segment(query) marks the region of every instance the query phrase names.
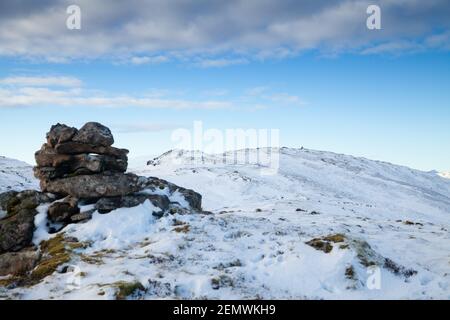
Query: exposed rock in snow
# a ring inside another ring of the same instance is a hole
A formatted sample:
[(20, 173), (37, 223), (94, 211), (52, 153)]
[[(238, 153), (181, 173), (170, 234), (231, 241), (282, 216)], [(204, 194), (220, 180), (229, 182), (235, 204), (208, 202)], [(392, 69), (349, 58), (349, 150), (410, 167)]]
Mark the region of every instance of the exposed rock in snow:
[[(32, 286), (0, 290), (0, 296), (32, 299), (41, 298), (86, 299), (141, 298), (253, 299), (257, 298), (360, 299), (450, 299), (449, 255), (450, 249), (450, 181), (430, 172), (424, 172), (382, 162), (318, 151), (283, 148), (279, 150), (279, 171), (273, 175), (261, 175), (260, 166), (253, 164), (226, 164), (223, 155), (211, 155), (181, 151), (173, 151), (131, 170), (135, 175), (156, 176), (197, 191), (203, 195), (202, 207), (214, 214), (184, 214), (198, 200), (183, 189), (178, 190), (164, 180), (153, 178), (148, 193), (168, 196), (172, 207), (160, 218), (152, 214), (160, 209), (148, 199), (133, 208), (118, 208), (105, 215), (95, 211), (95, 205), (86, 203), (79, 208), (82, 213), (93, 209), (92, 219), (86, 223), (68, 225), (58, 234), (49, 234), (45, 224), (47, 209), (45, 205), (38, 207), (33, 242), (40, 246), (51, 271), (38, 265), (32, 272), (46, 277)], [(248, 155), (256, 151), (244, 150)], [(65, 250), (48, 250), (54, 247)]]

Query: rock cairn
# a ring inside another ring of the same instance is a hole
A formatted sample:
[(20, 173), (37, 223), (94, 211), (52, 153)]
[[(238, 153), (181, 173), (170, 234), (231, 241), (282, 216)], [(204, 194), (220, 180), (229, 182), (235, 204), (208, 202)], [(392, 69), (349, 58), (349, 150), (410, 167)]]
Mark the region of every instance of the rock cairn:
[(90, 218), (90, 212), (80, 212), (78, 203), (95, 203), (95, 209), (102, 213), (106, 213), (121, 207), (132, 207), (149, 200), (163, 212), (169, 208), (171, 202), (166, 195), (156, 194), (138, 193), (145, 189), (159, 187), (169, 189), (169, 194), (177, 190), (184, 194), (194, 209), (201, 210), (201, 196), (190, 190), (184, 189), (159, 179), (142, 177), (126, 172), (128, 164), (128, 150), (112, 147), (114, 139), (110, 129), (99, 123), (89, 122), (79, 129), (60, 124), (53, 125), (45, 137), (47, 141), (35, 155), (37, 165), (34, 169), (35, 176), (39, 179), (42, 191), (54, 194), (65, 198), (51, 205), (48, 211), (48, 217), (51, 222), (60, 223), (76, 222)]
[(139, 190), (136, 184), (136, 176), (124, 173), (127, 169), (128, 162), (127, 155), (129, 150), (112, 147), (114, 139), (110, 130), (99, 123), (89, 122), (79, 130), (62, 124), (52, 126), (46, 137), (47, 141), (35, 155), (37, 165), (34, 169), (35, 176), (40, 180), (40, 185), (43, 192), (49, 192), (79, 198), (96, 198), (104, 196), (122, 196)]
[(60, 123), (52, 126), (41, 149), (35, 153), (36, 165), (33, 172), (40, 181), (41, 190), (11, 191), (0, 194), (0, 276), (11, 274), (29, 275), (29, 271), (40, 264), (46, 264), (46, 258), (41, 256), (41, 251), (33, 245), (32, 241), (35, 230), (34, 218), (38, 214), (40, 205), (47, 204), (47, 231), (51, 233), (62, 230), (67, 224), (74, 223), (87, 222), (95, 211), (104, 214), (116, 209), (134, 207), (149, 200), (156, 209), (151, 214), (157, 218), (175, 213), (184, 214), (202, 212), (201, 203), (201, 195), (192, 190), (183, 188), (164, 180), (153, 177), (143, 177), (130, 173), (126, 173), (128, 164), (128, 150), (113, 147), (114, 139), (110, 130), (100, 123), (88, 122), (80, 130)]

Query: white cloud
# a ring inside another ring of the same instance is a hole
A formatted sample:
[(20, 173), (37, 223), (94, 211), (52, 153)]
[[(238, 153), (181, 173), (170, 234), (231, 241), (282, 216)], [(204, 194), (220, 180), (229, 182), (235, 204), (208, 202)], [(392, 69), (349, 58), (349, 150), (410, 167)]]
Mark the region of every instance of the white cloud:
[[(136, 96), (125, 94), (115, 94), (106, 92), (102, 93), (94, 90), (83, 89), (79, 87), (82, 83), (79, 79), (68, 77), (51, 78), (45, 77), (9, 77), (0, 79), (0, 108), (27, 107), (52, 106), (77, 107), (79, 106), (96, 107), (114, 107), (119, 108), (128, 107), (151, 108), (182, 109), (199, 109), (210, 110), (226, 108), (230, 108), (234, 105), (228, 101), (214, 100), (208, 100), (172, 99), (163, 97), (166, 92), (154, 89), (147, 92), (140, 96)], [(56, 89), (57, 85), (62, 88)]]
[[(303, 101), (299, 96), (283, 92), (274, 92), (268, 87), (264, 86), (251, 88), (245, 91), (244, 95), (233, 95), (226, 89), (220, 89), (200, 91), (198, 96), (204, 96), (204, 99), (198, 99), (186, 98), (187, 92), (169, 91), (164, 89), (152, 88), (145, 90), (138, 94), (130, 94), (100, 91), (86, 86), (80, 79), (73, 77), (39, 77), (22, 76), (20, 77), (12, 77), (0, 78), (0, 108), (33, 107), (70, 107), (137, 108), (170, 109), (182, 110), (187, 109), (216, 110), (216, 109), (253, 110), (282, 105), (293, 106), (305, 105)], [(145, 129), (141, 126), (140, 130)]]
[(241, 58), (237, 59), (228, 59), (222, 58), (224, 59), (205, 59), (198, 62), (194, 65), (204, 68), (217, 68), (235, 65), (245, 64), (249, 62), (247, 61), (249, 60)]
[(250, 88), (245, 91), (245, 95), (247, 99), (250, 98), (257, 98), (268, 101), (276, 103), (277, 105), (281, 104), (286, 105), (303, 106), (307, 103), (301, 99), (298, 95), (295, 95), (284, 92), (275, 92), (268, 86), (259, 86), (257, 87)]
[(161, 55), (157, 55), (159, 56), (136, 56), (131, 58), (130, 61), (131, 63), (135, 65), (152, 64), (158, 64), (162, 63), (167, 62), (170, 60), (168, 57)]
[(72, 77), (63, 77), (65, 76), (53, 77), (50, 76), (46, 77), (24, 76), (17, 76), (13, 77), (9, 77), (0, 79), (0, 84), (6, 85), (27, 86), (46, 86), (69, 87), (79, 87), (83, 84), (79, 79)]

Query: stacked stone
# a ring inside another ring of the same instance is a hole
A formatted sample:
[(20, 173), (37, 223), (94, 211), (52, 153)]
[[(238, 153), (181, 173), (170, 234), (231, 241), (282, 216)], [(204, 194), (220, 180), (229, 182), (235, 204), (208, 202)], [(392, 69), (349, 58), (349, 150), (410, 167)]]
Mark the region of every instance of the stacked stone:
[(51, 222), (66, 224), (86, 220), (90, 218), (92, 212), (80, 212), (79, 203), (86, 203), (95, 204), (95, 210), (101, 213), (106, 213), (121, 207), (133, 207), (148, 200), (161, 210), (157, 215), (161, 215), (169, 209), (170, 201), (166, 195), (139, 193), (145, 189), (153, 189), (157, 186), (168, 189), (169, 193), (180, 192), (194, 210), (201, 210), (201, 196), (191, 190), (185, 189), (159, 179), (142, 177), (126, 172), (128, 163), (127, 155), (129, 150), (112, 147), (114, 140), (111, 131), (100, 123), (88, 122), (80, 130), (63, 124), (53, 125), (45, 137), (47, 141), (35, 155), (37, 166), (33, 168), (35, 176), (39, 179), (42, 192), (54, 194), (59, 200), (51, 204), (48, 210), (48, 217)]
[[(55, 185), (59, 185), (64, 179), (97, 174), (107, 174), (111, 175), (125, 172), (128, 164), (127, 157), (128, 150), (124, 149), (118, 149), (111, 146), (114, 142), (111, 131), (106, 127), (98, 123), (90, 122), (83, 126), (80, 130), (61, 124), (52, 126), (46, 137), (47, 141), (40, 150), (35, 153), (35, 157), (37, 165), (34, 169), (35, 176), (41, 181), (41, 190), (51, 192)], [(63, 190), (57, 190), (77, 197), (73, 192), (66, 192)]]
[(119, 197), (129, 195), (142, 189), (142, 179), (133, 174), (126, 174), (128, 163), (127, 155), (129, 150), (112, 147), (114, 140), (111, 131), (100, 123), (88, 122), (80, 130), (61, 124), (53, 125), (46, 136), (47, 141), (35, 155), (37, 166), (33, 168), (35, 176), (39, 179), (42, 192), (47, 192), (67, 198), (53, 204), (49, 209), (48, 216), (51, 222), (74, 222), (90, 217), (85, 214), (80, 214), (78, 202), (89, 200), (94, 201), (106, 197)]

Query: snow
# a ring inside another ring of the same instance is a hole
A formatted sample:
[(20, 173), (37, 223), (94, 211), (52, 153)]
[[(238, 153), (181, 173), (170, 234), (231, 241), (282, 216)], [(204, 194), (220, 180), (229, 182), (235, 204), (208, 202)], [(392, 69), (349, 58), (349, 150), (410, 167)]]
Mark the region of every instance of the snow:
[(24, 162), (0, 156), (0, 193), (11, 190), (19, 191), (29, 189), (39, 189), (39, 184), (38, 179), (34, 178), (32, 170), (32, 166)]
[(32, 239), (33, 244), (37, 246), (38, 245), (43, 241), (50, 239), (52, 236), (48, 233), (47, 226), (46, 226), (48, 221), (47, 218), (47, 213), (49, 205), (50, 204), (45, 204), (41, 205), (36, 209), (38, 213), (35, 217), (34, 220), (35, 230), (33, 236), (33, 241)]
[[(90, 244), (84, 249), (78, 249), (70, 262), (83, 272), (78, 288), (68, 288), (67, 281), (78, 274), (53, 274), (34, 287), (10, 290), (5, 294), (26, 299), (114, 299), (114, 284), (118, 281), (140, 281), (148, 290), (133, 298), (156, 299), (393, 299), (450, 299), (450, 181), (433, 172), (424, 172), (383, 162), (315, 150), (283, 148), (271, 151), (279, 152), (280, 168), (276, 175), (262, 175), (260, 166), (253, 164), (223, 164), (223, 155), (210, 155), (179, 150), (166, 153), (148, 166), (145, 161), (130, 170), (140, 175), (155, 176), (202, 193), (203, 208), (214, 214), (168, 215), (156, 220), (151, 213), (157, 209), (147, 202), (137, 207), (119, 209), (103, 215), (94, 212), (92, 220), (85, 223), (70, 225), (60, 232)], [(372, 255), (378, 260), (390, 259), (398, 265), (418, 272), (410, 277), (383, 267), (374, 270), (379, 273), (379, 287), (373, 288), (368, 285), (373, 270), (362, 265), (356, 244), (366, 242), (370, 245)], [(305, 244), (310, 239), (337, 233), (345, 234), (347, 248), (334, 243), (331, 253), (324, 253)], [(53, 236), (46, 234), (41, 207), (36, 222), (35, 241)], [(186, 206), (181, 194), (173, 194), (170, 199)], [(353, 266), (355, 277), (351, 279), (344, 274), (349, 266)], [(99, 263), (86, 262), (81, 256), (96, 257)], [(167, 194), (167, 190), (155, 190), (160, 193)]]
[(125, 247), (131, 246), (143, 239), (142, 235), (154, 232), (154, 227), (155, 217), (151, 214), (162, 210), (157, 208), (147, 199), (143, 204), (132, 208), (123, 208), (115, 210), (107, 215), (95, 212), (90, 221), (82, 226), (73, 224), (68, 226), (65, 230), (66, 233), (69, 233), (79, 239), (88, 239), (92, 242), (92, 246), (88, 249), (92, 252), (107, 249), (118, 250)]
[(447, 179), (450, 179), (450, 172), (443, 172), (439, 173), (440, 176)]

